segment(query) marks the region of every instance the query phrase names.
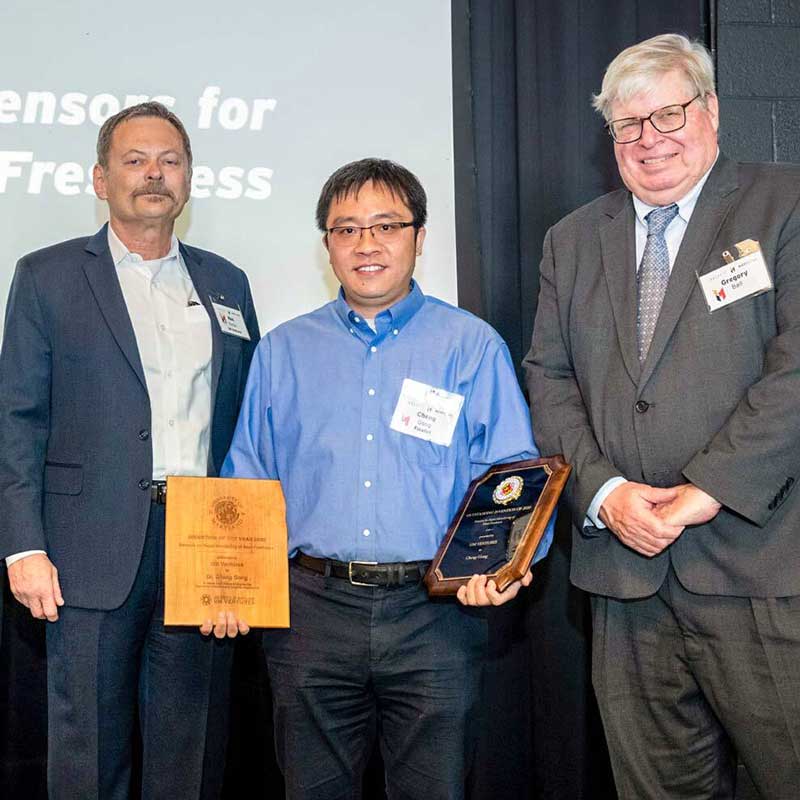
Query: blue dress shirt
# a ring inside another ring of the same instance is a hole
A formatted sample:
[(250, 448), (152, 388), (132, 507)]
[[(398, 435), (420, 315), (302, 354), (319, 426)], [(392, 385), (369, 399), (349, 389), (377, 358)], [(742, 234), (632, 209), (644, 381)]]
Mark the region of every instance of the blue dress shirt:
[[(237, 428), (221, 474), (225, 476), (280, 479), (286, 499), (290, 556), (301, 550), (310, 555), (348, 561), (396, 562), (432, 559), (471, 480), (495, 463), (538, 457), (528, 414), (505, 343), (490, 326), (467, 312), (424, 294), (413, 281), (410, 294), (374, 319), (375, 331), (340, 297), (313, 312), (284, 323), (263, 337), (254, 355)], [(390, 423), (405, 377), (465, 397), (450, 447), (391, 430)], [(552, 521), (535, 558), (544, 557), (552, 539)]]

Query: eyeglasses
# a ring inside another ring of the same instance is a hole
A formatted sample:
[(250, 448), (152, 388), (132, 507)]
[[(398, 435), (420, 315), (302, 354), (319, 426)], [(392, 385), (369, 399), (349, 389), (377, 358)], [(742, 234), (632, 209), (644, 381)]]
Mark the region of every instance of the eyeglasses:
[(389, 243), (399, 238), (403, 229), (414, 226), (415, 222), (398, 222), (394, 221), (377, 223), (370, 226), (358, 226), (352, 225), (331, 227), (326, 230), (334, 244), (341, 245), (353, 245), (359, 242), (363, 231), (370, 231), (375, 241), (382, 243)]
[(645, 121), (649, 121), (655, 130), (661, 133), (668, 133), (676, 131), (684, 127), (686, 123), (686, 107), (702, 96), (698, 94), (690, 100), (682, 104), (673, 104), (656, 110), (646, 117), (637, 117), (625, 118), (609, 121), (606, 126), (610, 134), (616, 143), (622, 144), (637, 142), (643, 134), (643, 126)]

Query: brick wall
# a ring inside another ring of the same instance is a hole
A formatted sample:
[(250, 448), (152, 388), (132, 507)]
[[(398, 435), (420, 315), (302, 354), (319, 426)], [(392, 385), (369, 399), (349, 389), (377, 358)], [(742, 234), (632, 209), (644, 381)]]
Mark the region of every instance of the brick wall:
[(720, 144), (728, 156), (745, 161), (786, 161), (800, 163), (800, 0), (718, 0), (715, 4), (717, 77), (721, 111)]

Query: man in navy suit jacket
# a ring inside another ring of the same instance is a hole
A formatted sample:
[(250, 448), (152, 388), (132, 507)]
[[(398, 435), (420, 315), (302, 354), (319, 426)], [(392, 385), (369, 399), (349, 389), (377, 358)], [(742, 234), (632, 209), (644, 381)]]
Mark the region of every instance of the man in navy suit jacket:
[[(8, 301), (0, 370), (0, 557), (6, 557), (11, 591), (37, 618), (47, 619), (48, 693), (48, 783), (51, 798), (128, 798), (130, 789), (132, 743), (137, 712), (143, 741), (143, 797), (197, 798), (218, 796), (222, 776), (230, 646), (221, 640), (247, 628), (223, 616), (197, 629), (163, 627), (164, 478), (169, 474), (217, 475), (231, 440), (251, 357), (260, 334), (246, 276), (222, 257), (178, 243), (172, 228), (189, 196), (192, 158), (190, 143), (180, 120), (160, 103), (147, 103), (120, 111), (100, 128), (94, 191), (109, 204), (110, 222), (95, 235), (58, 244), (23, 257), (17, 266)], [(246, 326), (249, 338), (236, 335), (226, 320), (231, 314)]]

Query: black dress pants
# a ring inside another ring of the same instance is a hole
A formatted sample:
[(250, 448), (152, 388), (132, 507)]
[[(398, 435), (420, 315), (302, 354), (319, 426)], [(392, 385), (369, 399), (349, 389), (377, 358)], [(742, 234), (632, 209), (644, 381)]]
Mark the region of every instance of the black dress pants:
[(274, 699), (274, 718), (277, 755), (290, 800), (328, 800), (360, 797), (363, 771), (377, 736), (385, 766), (387, 795), (393, 800), (457, 800), (464, 796), (466, 775), (474, 753), (479, 714), (480, 684), (487, 643), (485, 612), (462, 607), (455, 599), (431, 600), (422, 584), (388, 588), (353, 586), (346, 580), (323, 576), (292, 564), (290, 571), (292, 629), (265, 632), (264, 643)]

